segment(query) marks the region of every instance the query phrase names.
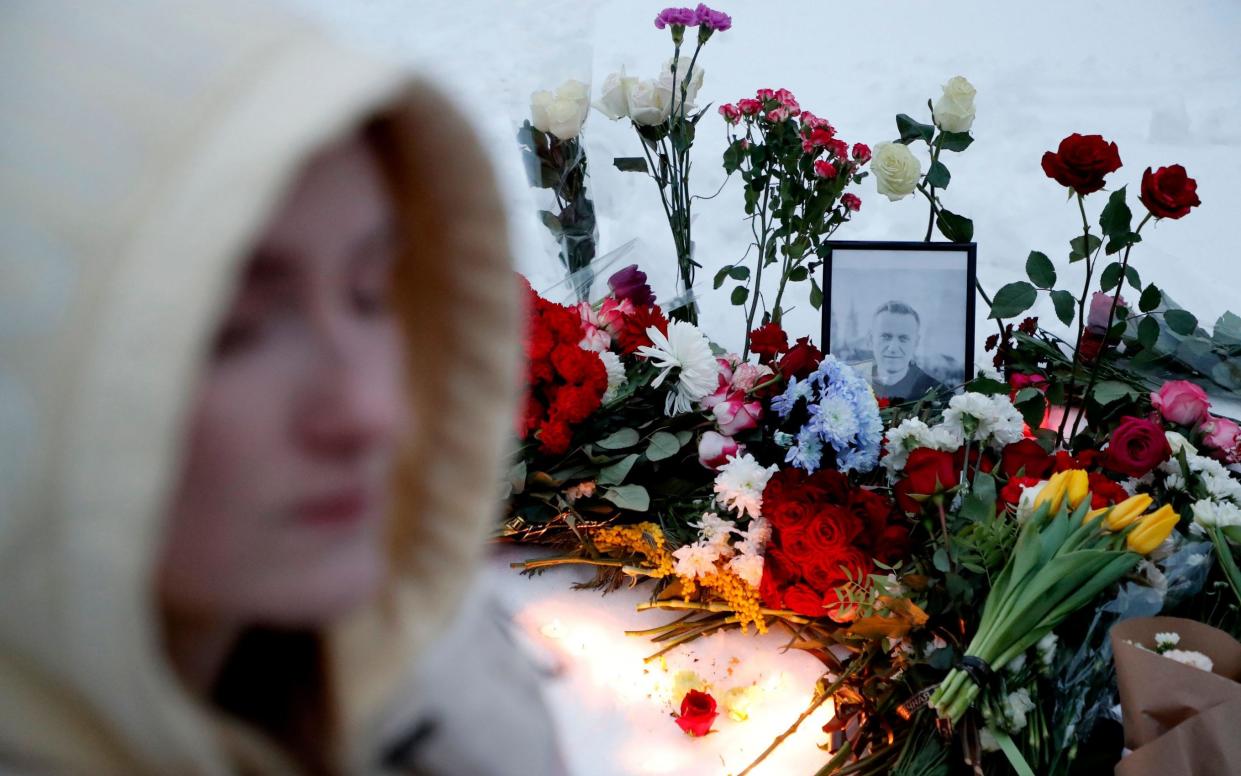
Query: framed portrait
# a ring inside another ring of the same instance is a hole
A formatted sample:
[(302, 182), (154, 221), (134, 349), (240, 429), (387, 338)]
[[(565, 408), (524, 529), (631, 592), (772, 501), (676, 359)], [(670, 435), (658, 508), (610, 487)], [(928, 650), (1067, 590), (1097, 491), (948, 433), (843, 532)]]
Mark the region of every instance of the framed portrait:
[(831, 241), (823, 266), (823, 339), (827, 352), (858, 368), (870, 382), (877, 396), (895, 402), (918, 400), (933, 391), (946, 398), (972, 376), (974, 337), (976, 258), (976, 243), (884, 242)]

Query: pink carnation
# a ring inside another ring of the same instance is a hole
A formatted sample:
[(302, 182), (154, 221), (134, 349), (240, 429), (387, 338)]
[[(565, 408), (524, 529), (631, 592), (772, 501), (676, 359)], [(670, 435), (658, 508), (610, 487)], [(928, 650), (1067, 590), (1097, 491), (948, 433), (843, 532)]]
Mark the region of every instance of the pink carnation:
[(872, 155), (871, 149), (866, 145), (862, 143), (855, 143), (852, 149), (852, 158), (860, 164), (864, 164), (869, 161)]
[(847, 193), (841, 196), (841, 203), (849, 210), (853, 212), (859, 211), (861, 206), (861, 199), (852, 193)]

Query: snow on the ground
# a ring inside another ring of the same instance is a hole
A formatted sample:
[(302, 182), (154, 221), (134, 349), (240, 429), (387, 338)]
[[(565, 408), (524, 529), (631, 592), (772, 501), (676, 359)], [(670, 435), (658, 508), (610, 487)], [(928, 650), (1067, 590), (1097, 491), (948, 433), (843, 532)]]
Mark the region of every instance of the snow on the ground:
[[(974, 145), (961, 155), (946, 154), (953, 180), (944, 197), (946, 206), (975, 220), (980, 284), (989, 291), (1020, 277), (1031, 249), (1050, 255), (1062, 277), (1080, 285), (1082, 267), (1067, 265), (1068, 243), (1080, 230), (1078, 210), (1038, 164), (1070, 132), (1098, 133), (1118, 144), (1124, 167), (1109, 177), (1109, 189), (1129, 185), (1131, 207), (1141, 216), (1136, 196), (1144, 168), (1180, 163), (1197, 179), (1202, 206), (1183, 219), (1148, 226), (1132, 256), (1135, 267), (1208, 325), (1227, 308), (1241, 310), (1241, 5), (1232, 0), (1171, 4), (1157, 0), (1087, 3), (1074, 0), (1016, 3), (971, 0), (942, 3), (890, 0), (845, 5), (805, 0), (717, 0), (734, 18), (734, 28), (711, 39), (700, 61), (707, 75), (699, 102), (731, 102), (761, 87), (790, 88), (803, 106), (832, 121), (845, 139), (873, 144), (894, 138), (896, 112), (927, 119), (926, 103), (952, 75), (966, 75), (978, 89)], [(512, 207), (532, 215), (522, 230), (520, 267), (540, 289), (553, 285), (562, 272), (533, 218), (535, 206), (521, 175), (513, 133), (525, 115), (529, 93), (573, 77), (599, 83), (623, 64), (630, 73), (651, 77), (671, 53), (670, 39), (650, 23), (662, 4), (622, 0), (459, 0), (433, 3), (404, 0), (284, 0), (356, 38), (433, 68), (474, 95), (473, 114), (506, 174)], [(722, 773), (741, 766), (736, 759), (719, 760), (731, 740), (740, 741), (742, 726), (721, 722), (722, 734), (696, 742), (680, 735), (647, 675), (637, 675), (646, 644), (618, 635), (622, 629), (650, 627), (659, 614), (636, 615), (631, 608), (644, 595), (625, 591), (608, 597), (568, 590), (576, 572), (560, 569), (533, 580), (518, 579), (503, 556), (495, 562), (491, 579), (535, 632), (554, 619), (590, 650), (566, 647), (567, 679), (549, 688), (576, 774)], [(675, 255), (653, 182), (612, 168), (612, 157), (638, 155), (638, 140), (630, 128), (594, 112), (583, 132), (593, 174), (589, 186), (599, 214), (602, 253), (637, 239), (625, 263), (636, 259), (651, 276), (661, 300), (674, 297)], [(694, 232), (702, 282), (708, 289), (715, 270), (742, 257), (749, 240), (736, 179), (715, 199), (696, 202)], [(890, 204), (867, 179), (861, 187), (862, 211), (836, 237), (861, 240), (920, 240), (928, 217), (924, 201), (912, 198)], [(758, 649), (759, 641), (733, 634), (700, 646), (699, 665), (739, 657), (750, 668), (768, 658), (807, 691), (817, 672), (807, 655)], [(693, 155), (693, 191), (708, 196), (722, 184), (723, 119), (713, 113), (703, 119)], [(701, 320), (714, 340), (738, 349), (745, 319), (723, 293), (706, 294)], [(814, 720), (775, 773), (812, 772), (826, 757), (815, 749)], [(792, 334), (818, 334), (818, 317), (799, 290), (800, 304), (786, 322)], [(795, 718), (797, 703), (744, 725), (777, 725), (775, 717)], [(980, 314), (976, 329), (978, 361), (991, 326)], [(1096, 222), (1105, 194), (1087, 200)], [(1041, 305), (1044, 324), (1055, 320), (1049, 303)]]

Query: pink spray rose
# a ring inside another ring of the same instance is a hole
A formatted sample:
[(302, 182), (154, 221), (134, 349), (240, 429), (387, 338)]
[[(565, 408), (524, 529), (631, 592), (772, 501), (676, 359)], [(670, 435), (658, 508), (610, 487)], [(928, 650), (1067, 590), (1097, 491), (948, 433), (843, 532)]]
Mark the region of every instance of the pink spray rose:
[(814, 172), (819, 177), (829, 179), (836, 177), (837, 173), (836, 167), (826, 160), (816, 160), (813, 165)]
[(730, 124), (736, 124), (740, 121), (742, 113), (739, 107), (733, 104), (724, 104), (719, 107), (719, 112), (726, 122)]
[(740, 99), (737, 103), (737, 107), (742, 115), (753, 116), (761, 112), (763, 106), (761, 101), (757, 99), (747, 99)]
[(1184, 380), (1166, 381), (1157, 392), (1151, 392), (1151, 399), (1154, 406), (1167, 421), (1184, 426), (1193, 426), (1208, 419), (1210, 403), (1206, 393), (1200, 386)]
[(705, 467), (712, 470), (717, 470), (731, 458), (740, 455), (745, 447), (729, 437), (714, 431), (706, 431), (699, 440), (698, 449), (699, 462)]
[(1226, 418), (1210, 416), (1203, 426), (1204, 435), (1203, 444), (1209, 449), (1228, 462), (1236, 462), (1241, 455), (1241, 427), (1235, 422)]
[(762, 416), (762, 403), (756, 400), (747, 401), (743, 392), (738, 391), (714, 406), (712, 410), (720, 430), (724, 434), (730, 436), (755, 428)]

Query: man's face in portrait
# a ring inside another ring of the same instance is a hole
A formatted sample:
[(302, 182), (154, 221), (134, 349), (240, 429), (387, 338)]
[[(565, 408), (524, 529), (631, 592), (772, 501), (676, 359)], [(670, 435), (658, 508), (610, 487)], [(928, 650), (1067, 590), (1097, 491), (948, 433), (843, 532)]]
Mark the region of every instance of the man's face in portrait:
[(871, 333), (871, 344), (874, 354), (878, 375), (883, 382), (889, 384), (897, 382), (905, 376), (916, 351), (919, 338), (919, 325), (917, 319), (912, 315), (883, 310), (874, 317)]

